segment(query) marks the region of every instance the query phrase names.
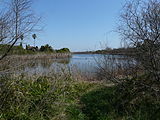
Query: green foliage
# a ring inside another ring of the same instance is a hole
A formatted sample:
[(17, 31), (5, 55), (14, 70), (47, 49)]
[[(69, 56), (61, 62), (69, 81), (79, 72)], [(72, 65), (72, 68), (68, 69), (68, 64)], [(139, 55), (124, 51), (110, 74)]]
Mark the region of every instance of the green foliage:
[(45, 46), (41, 46), (40, 51), (43, 52), (53, 52), (54, 51), (52, 47), (47, 44)]
[(21, 46), (13, 46), (13, 47), (9, 54), (20, 54), (18, 55), (26, 54), (28, 52), (22, 47), (24, 46), (19, 45)]
[(36, 33), (35, 35), (34, 33), (32, 36), (33, 39), (36, 39), (37, 37)]
[[(38, 120), (63, 119), (63, 117), (68, 118), (68, 120), (71, 116), (69, 110), (70, 109), (71, 110), (70, 106), (78, 104), (77, 103), (77, 102), (82, 95), (87, 91), (93, 87), (94, 86), (88, 83), (80, 82), (73, 81), (70, 75), (60, 76), (59, 75), (52, 77), (46, 77), (44, 76), (36, 78), (30, 78), (26, 77), (22, 76), (14, 77), (13, 76), (9, 77), (1, 77), (0, 80), (1, 85), (0, 94), (0, 119), (7, 119), (5, 120), (11, 119), (15, 119), (21, 120), (19, 119), (28, 120)], [(78, 118), (84, 117), (80, 113)], [(78, 113), (78, 111), (74, 113)]]
[(135, 54), (135, 50), (137, 49), (133, 48), (117, 48), (113, 49), (109, 48), (107, 48), (103, 50), (99, 50), (95, 51), (95, 53), (100, 54), (106, 54), (119, 55), (134, 55)]
[[(114, 110), (114, 101), (115, 103), (114, 96), (114, 88), (103, 88), (93, 91), (90, 92), (85, 95), (81, 98), (81, 101), (84, 106), (82, 109), (83, 113), (87, 115), (85, 116), (88, 116), (89, 120), (102, 120), (102, 118), (106, 118), (108, 115), (112, 115), (115, 111)], [(111, 116), (113, 117), (115, 116)]]
[(21, 47), (23, 47), (22, 42), (20, 44)]
[(36, 81), (31, 80), (27, 80), (22, 77), (21, 77), (17, 79), (7, 78), (1, 78), (1, 83), (3, 83), (4, 84), (0, 87), (2, 88), (0, 94), (0, 101), (3, 101), (0, 103), (1, 109), (1, 118), (8, 119), (48, 119), (52, 116), (49, 115), (54, 113), (54, 107), (50, 105), (55, 99), (55, 95), (52, 87), (51, 80), (45, 77), (41, 77), (35, 80)]
[(69, 117), (69, 120), (88, 120), (87, 116), (84, 114), (80, 108), (80, 106), (72, 105), (69, 106), (69, 108), (68, 106), (66, 110), (69, 115), (68, 119)]
[(136, 102), (134, 105), (131, 98), (134, 98), (133, 94), (129, 93), (132, 91), (130, 90), (123, 92), (119, 90), (119, 86), (115, 87), (104, 87), (97, 90), (92, 91), (84, 95), (81, 99), (81, 103), (83, 107), (81, 109), (83, 114), (88, 117), (89, 120), (114, 120), (118, 119), (131, 120), (154, 120), (158, 120), (158, 118), (160, 118), (159, 108), (160, 110), (160, 101), (153, 99), (150, 97), (142, 97), (140, 101), (136, 101)]
[(67, 48), (63, 48), (55, 51), (58, 53), (70, 53), (70, 50)]
[[(54, 52), (59, 53), (70, 53), (70, 50), (67, 48), (63, 48), (59, 50), (57, 50), (55, 51), (51, 46), (47, 44), (43, 46), (41, 46), (39, 50), (38, 46), (34, 47), (29, 45), (26, 45), (26, 49), (23, 48), (22, 44), (21, 42), (19, 46), (13, 46), (13, 47), (9, 53), (11, 55), (15, 54), (19, 55), (30, 54), (34, 54), (43, 52), (44, 53), (56, 53)], [(10, 46), (11, 45), (4, 44), (0, 44), (0, 54), (2, 54), (6, 53), (6, 52)]]
[(120, 119), (127, 120), (159, 120), (156, 118), (160, 118), (160, 114), (159, 112), (160, 106), (160, 102), (148, 96), (142, 98), (134, 103), (134, 101), (130, 101), (134, 94), (129, 93), (132, 91), (130, 89), (126, 89), (125, 92), (119, 89), (119, 86), (110, 87), (106, 87), (100, 84), (96, 83), (85, 82), (79, 81), (74, 81), (68, 73), (67, 75), (55, 75), (51, 77), (42, 76), (37, 78), (33, 76), (30, 78), (23, 75), (16, 77), (11, 76), (5, 77), (1, 77), (0, 80), (1, 85), (0, 92), (0, 119), (4, 119), (8, 120), (9, 119), (38, 120), (62, 119), (73, 120), (122, 120)]
[[(19, 46), (13, 46), (13, 47), (10, 52), (9, 54), (26, 54), (27, 52), (28, 51), (24, 49), (21, 43)], [(11, 45), (4, 44), (0, 44), (0, 54), (2, 54), (6, 53), (6, 52), (10, 46)]]
[(0, 54), (3, 54), (5, 51), (6, 53), (6, 51), (10, 46), (11, 45), (4, 44), (0, 44)]

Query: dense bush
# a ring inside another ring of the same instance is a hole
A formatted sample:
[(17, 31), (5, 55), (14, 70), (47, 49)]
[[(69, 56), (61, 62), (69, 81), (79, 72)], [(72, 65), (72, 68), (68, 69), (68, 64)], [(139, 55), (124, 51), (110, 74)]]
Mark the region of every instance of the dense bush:
[[(22, 42), (20, 45), (14, 46), (12, 48), (10, 52), (9, 51), (10, 56), (12, 54), (24, 55), (25, 54), (34, 54), (43, 52), (44, 53), (70, 53), (70, 50), (67, 48), (63, 48), (58, 50), (54, 50), (51, 46), (47, 44), (38, 48), (38, 46), (34, 47), (29, 45), (26, 45), (26, 50), (24, 47), (23, 49)], [(2, 54), (6, 53), (6, 52), (10, 46), (11, 45), (4, 44), (0, 44), (0, 54)]]
[[(151, 95), (154, 94), (155, 99), (160, 99), (160, 93), (159, 95), (160, 87), (160, 31), (160, 27), (156, 27), (160, 25), (160, 15), (159, 17), (160, 11), (160, 1), (158, 0), (134, 0), (132, 1), (128, 1), (123, 8), (123, 10), (120, 16), (120, 24), (118, 28), (121, 35), (124, 41), (125, 47), (130, 46), (134, 47), (135, 49), (134, 57), (135, 59), (139, 64), (140, 68), (137, 72), (137, 78), (133, 85), (138, 91), (142, 91), (145, 95), (147, 90)], [(142, 80), (139, 80), (139, 76), (143, 75), (146, 77)]]
[(9, 47), (9, 45), (4, 44), (0, 44), (0, 54), (3, 54), (5, 51), (6, 53), (6, 51)]
[[(11, 54), (26, 54), (28, 51), (23, 48), (23, 46), (19, 45), (20, 46), (16, 45), (18, 46), (13, 46), (10, 52), (8, 53)], [(4, 44), (0, 44), (0, 54), (4, 54), (6, 51), (10, 46), (11, 45)]]
[(67, 48), (63, 48), (55, 51), (58, 53), (69, 53), (71, 51)]
[[(85, 115), (86, 116), (88, 120), (118, 120), (116, 119), (123, 120), (158, 120), (158, 118), (160, 118), (159, 108), (160, 110), (160, 102), (157, 100), (153, 99), (150, 97), (144, 97), (138, 96), (142, 99), (138, 101), (134, 100), (131, 99), (136, 96), (130, 92), (133, 92), (130, 90), (124, 92), (119, 90), (119, 86), (115, 87), (107, 87), (99, 88), (98, 90), (94, 90), (84, 95), (81, 99), (81, 103), (83, 107), (79, 108), (82, 110), (83, 115)], [(136, 103), (134, 103), (135, 101), (136, 101)]]
[(45, 46), (41, 46), (40, 49), (41, 52), (53, 52), (54, 51), (52, 47), (47, 44)]

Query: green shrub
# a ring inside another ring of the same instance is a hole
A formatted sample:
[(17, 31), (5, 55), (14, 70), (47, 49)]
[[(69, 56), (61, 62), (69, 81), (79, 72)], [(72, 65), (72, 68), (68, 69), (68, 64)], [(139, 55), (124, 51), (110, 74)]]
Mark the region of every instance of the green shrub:
[[(18, 55), (31, 54), (42, 53), (40, 52), (47, 53), (70, 53), (70, 51), (68, 48), (64, 48), (57, 50), (55, 50), (52, 48), (53, 47), (47, 44), (43, 46), (44, 45), (42, 45), (39, 50), (38, 46), (34, 47), (29, 45), (26, 45), (26, 49), (23, 48), (22, 43), (19, 44), (21, 45), (15, 46), (14, 45), (9, 53), (11, 55), (15, 54)], [(0, 44), (0, 54), (2, 54), (6, 53), (10, 46), (11, 45), (4, 44)]]
[(53, 48), (47, 44), (45, 46), (41, 46), (40, 48), (40, 52), (54, 52)]
[[(35, 52), (28, 50), (24, 49), (22, 45), (21, 44), (18, 46), (13, 46), (10, 52), (9, 51), (9, 55), (17, 54), (18, 55), (31, 54), (35, 53)], [(4, 44), (0, 44), (0, 54), (2, 54), (6, 53), (10, 46), (11, 45)]]
[(51, 80), (45, 77), (41, 77), (35, 80), (23, 79), (25, 78), (21, 77), (17, 79), (11, 78), (1, 78), (1, 83), (2, 83), (0, 95), (1, 96), (0, 98), (1, 104), (0, 102), (1, 110), (1, 118), (8, 119), (47, 119), (51, 118), (54, 113), (54, 108), (51, 104), (55, 101), (56, 98), (53, 89), (53, 85)]
[(117, 87), (113, 86), (115, 87), (106, 87), (91, 91), (84, 95), (81, 99), (81, 103), (83, 107), (80, 108), (83, 114), (88, 117), (89, 120), (111, 120), (115, 119), (134, 120), (158, 120), (159, 117), (160, 119), (160, 111), (159, 113), (160, 107), (160, 101), (157, 100), (150, 96), (142, 97), (144, 96), (138, 96), (142, 99), (137, 100), (136, 103), (133, 104), (133, 98), (135, 98), (134, 94), (130, 93), (132, 91), (128, 89), (126, 92), (120, 90), (118, 85)]
[(58, 53), (70, 53), (70, 50), (67, 48), (63, 48), (55, 51)]

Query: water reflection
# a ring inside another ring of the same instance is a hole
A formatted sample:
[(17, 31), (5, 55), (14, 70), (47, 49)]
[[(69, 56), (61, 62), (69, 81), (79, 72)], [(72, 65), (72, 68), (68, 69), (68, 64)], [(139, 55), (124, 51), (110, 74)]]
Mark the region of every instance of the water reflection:
[(55, 62), (66, 65), (70, 63), (71, 59), (72, 58), (67, 58), (63, 59), (60, 59)]
[(42, 59), (31, 61), (26, 65), (24, 70), (22, 71), (29, 74), (47, 74), (54, 71), (54, 72), (57, 71), (55, 72), (61, 71), (58, 69), (62, 68), (68, 64), (69, 64), (70, 60), (70, 58), (65, 58), (67, 59)]
[[(97, 54), (73, 54), (71, 58), (59, 59), (38, 59), (23, 61), (15, 61), (12, 63), (11, 64), (11, 68), (15, 68), (16, 69), (12, 69), (12, 73), (14, 70), (14, 73), (19, 73), (19, 74), (23, 73), (31, 75), (36, 74), (48, 74), (54, 71), (54, 72), (58, 72), (65, 68), (69, 69), (71, 71), (81, 71), (82, 73), (86, 73), (91, 74), (96, 72), (96, 68), (97, 68), (99, 63), (103, 64), (104, 56), (105, 55)], [(119, 63), (124, 64), (126, 60), (122, 59), (125, 57), (121, 56), (114, 56)], [(108, 57), (107, 58), (108, 63), (110, 61)]]
[(65, 64), (63, 65), (71, 63), (70, 62), (70, 58), (65, 58), (67, 59), (42, 59), (31, 61), (24, 67), (32, 68), (30, 69), (35, 68), (39, 67), (37, 66), (44, 68), (44, 69), (47, 68), (47, 69), (53, 66), (53, 64), (57, 63), (61, 64)]

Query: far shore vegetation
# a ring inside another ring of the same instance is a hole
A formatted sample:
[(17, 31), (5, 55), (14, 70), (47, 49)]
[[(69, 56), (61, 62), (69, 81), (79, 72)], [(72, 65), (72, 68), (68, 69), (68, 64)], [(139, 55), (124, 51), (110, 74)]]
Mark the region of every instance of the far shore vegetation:
[(103, 54), (118, 55), (128, 55), (133, 56), (131, 55), (135, 54), (136, 50), (135, 52), (136, 49), (133, 47), (134, 48), (130, 47), (124, 48), (125, 47), (119, 48), (112, 48), (114, 49), (110, 48), (107, 47), (106, 49), (98, 50), (94, 51), (90, 51), (78, 52), (73, 52), (73, 54)]
[[(50, 45), (46, 44), (47, 45), (43, 45), (40, 47), (37, 46), (33, 47), (35, 46), (26, 45), (25, 48), (22, 46), (22, 44), (18, 45), (16, 45), (12, 47), (12, 50), (8, 53), (11, 55), (25, 55), (34, 54), (43, 53), (47, 54), (56, 53), (70, 53), (70, 50), (68, 48), (64, 48), (56, 50), (51, 47)], [(0, 44), (0, 53), (1, 55), (5, 53), (6, 51), (10, 46), (11, 45), (4, 44)]]

